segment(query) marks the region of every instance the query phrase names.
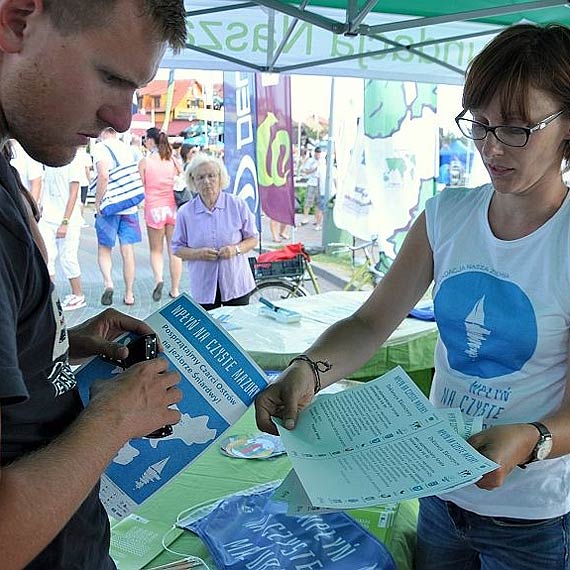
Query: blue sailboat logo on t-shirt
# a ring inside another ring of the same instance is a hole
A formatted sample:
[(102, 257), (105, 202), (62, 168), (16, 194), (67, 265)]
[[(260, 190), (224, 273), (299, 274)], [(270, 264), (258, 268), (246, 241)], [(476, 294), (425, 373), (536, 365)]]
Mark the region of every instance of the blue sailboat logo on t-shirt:
[(485, 339), (491, 332), (490, 330), (484, 327), (485, 321), (485, 315), (484, 308), (485, 296), (482, 296), (476, 303), (471, 311), (465, 320), (465, 326), (467, 338), (467, 347), (466, 354), (471, 358), (477, 358), (479, 354), (479, 351)]
[(442, 282), (434, 299), (434, 309), (441, 340), (445, 346), (449, 367), (463, 374), (483, 378), (499, 377), (520, 371), (535, 351), (537, 344), (537, 324), (534, 308), (528, 296), (517, 284), (480, 271), (470, 271), (450, 276)]

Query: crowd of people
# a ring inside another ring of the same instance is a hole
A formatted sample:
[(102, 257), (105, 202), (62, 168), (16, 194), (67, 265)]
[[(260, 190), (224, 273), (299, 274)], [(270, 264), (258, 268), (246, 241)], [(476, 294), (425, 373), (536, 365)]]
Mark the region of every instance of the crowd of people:
[[(204, 308), (247, 303), (254, 284), (244, 256), (258, 241), (256, 225), (244, 201), (224, 191), (230, 179), (222, 161), (200, 152), (179, 162), (163, 132), (148, 130), (141, 157), (116, 135), (130, 126), (132, 93), (151, 79), (166, 48), (181, 49), (186, 43), (186, 14), (181, 0), (142, 0), (30, 2), (0, 0), (0, 129), (5, 143), (0, 161), (0, 243), (2, 331), (0, 397), (0, 548), (2, 568), (112, 570), (116, 567), (109, 554), (110, 524), (98, 494), (101, 474), (125, 443), (180, 420), (180, 376), (161, 358), (138, 363), (107, 382), (96, 383), (86, 408), (81, 404), (72, 366), (98, 354), (118, 361), (127, 357), (128, 348), (115, 341), (123, 332), (152, 333), (146, 324), (111, 308), (68, 330), (61, 312), (85, 304), (77, 258), (86, 180), (93, 174), (99, 264), (103, 278), (102, 305), (113, 304), (112, 251), (118, 241), (123, 263), (125, 305), (135, 304), (133, 249), (143, 239), (137, 205), (106, 215), (102, 207), (114, 169), (136, 163), (145, 190), (144, 221), (150, 239), (155, 301), (162, 297), (164, 278), (159, 258), (166, 242), (170, 261), (170, 295), (178, 293), (180, 264), (187, 264), (192, 295)], [(469, 64), (457, 126), (467, 138), (472, 139), (490, 175), (492, 183), (476, 189), (450, 187), (432, 198), (409, 232), (391, 269), (359, 310), (332, 326), (255, 399), (258, 427), (276, 434), (273, 418), (280, 417), (286, 429), (294, 429), (298, 415), (319, 390), (348, 375), (369, 360), (432, 284), (439, 334), (430, 400), (438, 408), (475, 400), (463, 413), (483, 418), (483, 430), (468, 439), (471, 445), (500, 466), (475, 484), (421, 500), (415, 561), (417, 570), (475, 570), (570, 569), (570, 470), (569, 355), (570, 317), (568, 253), (570, 246), (570, 196), (561, 174), (570, 164), (570, 30), (564, 26), (519, 24), (500, 32)], [(58, 257), (72, 291), (61, 306), (52, 281)], [(311, 181), (311, 200), (321, 209), (318, 156), (304, 168)], [(192, 197), (177, 210), (173, 194), (175, 179), (183, 173)], [(101, 135), (92, 151), (93, 165), (76, 148)]]

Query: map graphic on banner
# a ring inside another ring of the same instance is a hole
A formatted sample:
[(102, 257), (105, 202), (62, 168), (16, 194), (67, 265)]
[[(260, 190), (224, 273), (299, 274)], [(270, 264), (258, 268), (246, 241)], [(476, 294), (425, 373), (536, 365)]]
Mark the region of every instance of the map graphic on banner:
[(424, 208), (426, 200), (435, 194), (438, 171), (438, 131), (436, 119), (436, 85), (415, 83), (371, 80), (365, 83), (364, 119), (360, 123), (347, 172), (340, 183), (333, 214), (335, 225), (362, 239), (369, 239), (374, 235), (378, 235), (381, 248), (389, 257), (395, 257), (411, 224)]
[[(126, 443), (111, 462), (101, 480), (100, 496), (107, 512), (118, 520), (135, 511), (141, 504), (171, 480), (203, 451), (244, 413), (255, 397), (267, 384), (264, 374), (215, 319), (183, 294), (145, 319), (160, 338), (164, 351), (160, 356), (168, 360), (170, 369), (177, 370), (181, 376), (179, 387), (183, 393), (183, 398), (176, 406), (181, 414), (181, 421), (173, 426), (173, 434), (161, 439), (138, 438)], [(105, 378), (112, 382), (114, 376), (122, 372), (120, 368), (99, 358), (94, 358), (79, 369), (76, 376), (81, 396), (84, 402), (88, 401), (90, 385), (97, 379)], [(120, 341), (126, 343), (131, 337), (127, 335)]]

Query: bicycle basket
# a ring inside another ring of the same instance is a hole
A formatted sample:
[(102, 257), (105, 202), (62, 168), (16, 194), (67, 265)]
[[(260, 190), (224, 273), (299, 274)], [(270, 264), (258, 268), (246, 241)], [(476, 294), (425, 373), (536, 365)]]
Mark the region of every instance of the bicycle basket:
[(283, 260), (266, 262), (259, 262), (253, 257), (248, 258), (253, 275), (256, 281), (273, 277), (295, 277), (303, 275), (305, 267), (304, 266), (304, 259), (303, 255), (299, 254), (295, 258)]

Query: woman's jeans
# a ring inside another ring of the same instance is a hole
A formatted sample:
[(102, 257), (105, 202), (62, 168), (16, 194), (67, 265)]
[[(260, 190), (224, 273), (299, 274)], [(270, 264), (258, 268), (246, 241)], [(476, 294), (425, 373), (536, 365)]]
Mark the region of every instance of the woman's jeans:
[(483, 516), (464, 510), (452, 503), (433, 497), (420, 499), (420, 512), (418, 524), (415, 570), (570, 570), (569, 551), (570, 514), (545, 520), (529, 520)]

